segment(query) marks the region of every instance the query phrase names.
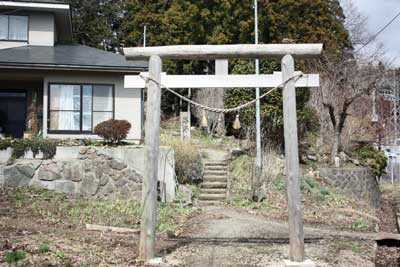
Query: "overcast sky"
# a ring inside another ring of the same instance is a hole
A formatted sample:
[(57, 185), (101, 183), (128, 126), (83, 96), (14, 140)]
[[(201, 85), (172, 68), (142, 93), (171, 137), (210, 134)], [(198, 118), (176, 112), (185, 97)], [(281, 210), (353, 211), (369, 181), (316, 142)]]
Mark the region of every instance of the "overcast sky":
[[(369, 18), (369, 30), (374, 33), (378, 31), (394, 17), (400, 10), (400, 0), (353, 0), (356, 5), (361, 13), (365, 15)], [(384, 44), (387, 51), (386, 58), (395, 60), (394, 65), (400, 68), (400, 17), (388, 28), (378, 37), (378, 41)]]

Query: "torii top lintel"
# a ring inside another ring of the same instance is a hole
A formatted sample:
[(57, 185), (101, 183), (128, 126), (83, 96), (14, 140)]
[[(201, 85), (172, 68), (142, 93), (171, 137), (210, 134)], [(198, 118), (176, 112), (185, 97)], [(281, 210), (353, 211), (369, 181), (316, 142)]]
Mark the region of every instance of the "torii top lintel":
[(306, 58), (319, 56), (322, 52), (323, 44), (259, 44), (255, 45), (251, 44), (239, 44), (235, 45), (185, 45), (167, 46), (143, 47), (125, 48), (124, 51), (126, 58), (132, 60), (143, 59), (147, 59), (153, 55), (157, 55), (164, 59), (194, 59), (203, 60), (222, 59), (245, 58), (273, 58), (282, 57), (289, 54), (293, 56)]

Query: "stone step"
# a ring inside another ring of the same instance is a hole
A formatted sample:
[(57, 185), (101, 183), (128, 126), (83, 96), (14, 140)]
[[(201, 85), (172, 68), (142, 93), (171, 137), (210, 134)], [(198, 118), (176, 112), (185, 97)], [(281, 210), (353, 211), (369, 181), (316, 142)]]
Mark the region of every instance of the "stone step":
[(213, 206), (220, 205), (223, 203), (220, 201), (213, 201), (203, 200), (199, 200), (199, 203), (198, 201), (199, 206), (203, 207), (208, 206)]
[(200, 194), (199, 196), (199, 200), (225, 200), (226, 198), (226, 194)]
[(201, 184), (201, 188), (222, 188), (226, 189), (227, 187), (227, 182), (204, 182)]
[(204, 176), (203, 179), (204, 182), (225, 182), (226, 184), (227, 180), (227, 177), (225, 176)]
[(227, 174), (226, 171), (209, 171), (205, 170), (204, 173), (203, 177), (204, 176), (225, 176), (225, 178)]
[(228, 168), (227, 166), (205, 166), (205, 171), (224, 171), (226, 172)]
[(227, 191), (226, 188), (201, 188), (200, 190), (200, 194), (226, 194)]
[(226, 167), (228, 166), (228, 163), (225, 161), (215, 161), (213, 162), (204, 162), (204, 166), (207, 167), (215, 166)]

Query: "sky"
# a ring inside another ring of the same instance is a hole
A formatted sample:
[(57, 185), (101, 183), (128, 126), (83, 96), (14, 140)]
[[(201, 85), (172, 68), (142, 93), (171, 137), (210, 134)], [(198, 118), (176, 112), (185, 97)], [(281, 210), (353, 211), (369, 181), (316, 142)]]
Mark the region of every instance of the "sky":
[[(369, 21), (368, 29), (374, 34), (378, 31), (394, 17), (400, 10), (400, 0), (352, 0), (357, 7), (360, 12), (368, 17)], [(390, 60), (394, 60), (392, 64), (396, 67), (400, 67), (400, 18), (399, 18), (377, 38), (379, 42), (383, 43), (385, 47), (386, 53), (386, 58)]]

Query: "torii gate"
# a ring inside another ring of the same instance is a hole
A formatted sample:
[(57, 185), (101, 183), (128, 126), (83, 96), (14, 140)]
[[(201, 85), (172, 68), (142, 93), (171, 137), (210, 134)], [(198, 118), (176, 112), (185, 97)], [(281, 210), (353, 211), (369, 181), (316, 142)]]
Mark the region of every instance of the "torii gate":
[[(145, 176), (143, 183), (143, 210), (141, 222), (140, 252), (139, 259), (147, 262), (154, 257), (156, 218), (157, 187), (160, 123), (161, 91), (160, 83), (170, 88), (192, 88), (202, 85), (198, 88), (225, 88), (274, 87), (284, 82), (283, 89), (284, 136), (289, 219), (290, 261), (286, 262), (288, 266), (314, 266), (309, 262), (305, 262), (304, 253), (304, 243), (303, 220), (301, 202), (301, 187), (298, 151), (296, 95), (295, 90), (296, 86), (308, 87), (319, 86), (318, 76), (313, 75), (294, 81), (295, 72), (293, 56), (300, 57), (315, 57), (322, 53), (323, 44), (265, 44), (261, 45), (189, 45), (154, 47), (127, 48), (123, 49), (127, 59), (131, 60), (146, 59), (150, 58), (149, 67), (149, 72), (147, 108), (147, 116), (145, 130), (146, 161)], [(162, 75), (162, 59), (188, 59), (206, 60), (229, 59), (234, 58), (282, 58), (282, 73), (276, 73), (272, 75), (239, 75), (231, 76), (227, 75), (203, 76), (174, 76)], [(143, 88), (145, 84), (136, 77), (127, 77), (125, 88)]]

